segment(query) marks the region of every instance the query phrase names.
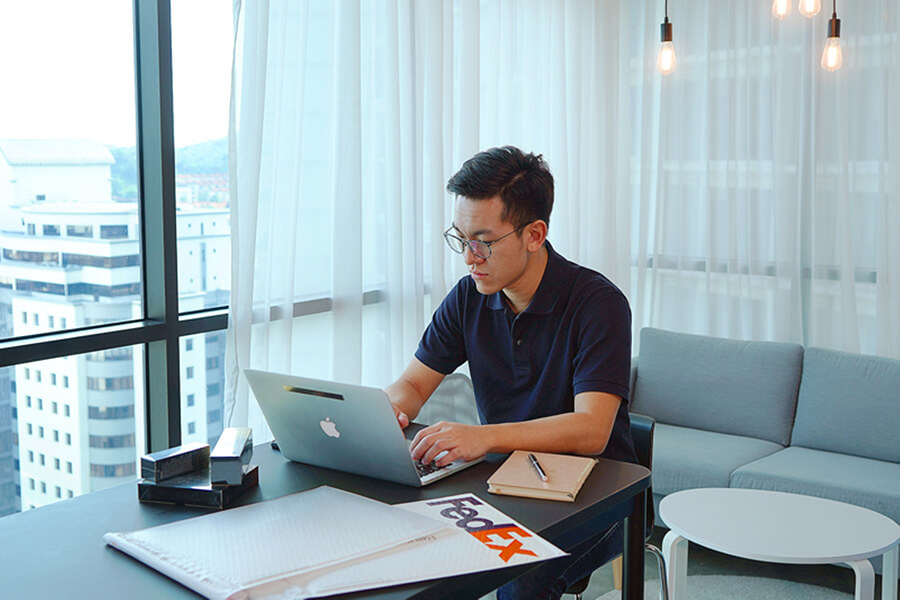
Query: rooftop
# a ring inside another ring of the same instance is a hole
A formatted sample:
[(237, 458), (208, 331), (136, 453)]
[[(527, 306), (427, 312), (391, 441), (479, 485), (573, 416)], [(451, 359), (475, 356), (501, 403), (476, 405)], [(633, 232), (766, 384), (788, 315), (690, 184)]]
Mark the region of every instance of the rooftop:
[(97, 142), (86, 140), (44, 140), (22, 139), (0, 139), (0, 154), (8, 164), (16, 166), (83, 165), (111, 165), (116, 161), (106, 146)]

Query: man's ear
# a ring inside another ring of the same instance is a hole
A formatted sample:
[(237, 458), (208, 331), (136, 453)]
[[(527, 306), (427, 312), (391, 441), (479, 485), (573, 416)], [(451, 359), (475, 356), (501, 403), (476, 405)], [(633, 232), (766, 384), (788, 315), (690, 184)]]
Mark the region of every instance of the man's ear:
[(526, 249), (530, 252), (535, 252), (539, 250), (546, 239), (548, 230), (548, 226), (546, 222), (542, 220), (537, 220), (527, 225), (523, 233), (526, 244)]

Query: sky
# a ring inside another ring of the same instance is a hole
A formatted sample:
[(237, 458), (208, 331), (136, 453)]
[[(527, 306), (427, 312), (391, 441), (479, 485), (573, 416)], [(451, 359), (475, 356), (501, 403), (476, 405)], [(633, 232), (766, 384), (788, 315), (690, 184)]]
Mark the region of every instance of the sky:
[[(133, 21), (132, 0), (0, 0), (0, 134), (0, 138), (88, 139), (112, 146), (134, 146), (136, 137), (135, 120)], [(173, 92), (176, 147), (227, 136), (233, 30), (232, 0), (172, 0)]]

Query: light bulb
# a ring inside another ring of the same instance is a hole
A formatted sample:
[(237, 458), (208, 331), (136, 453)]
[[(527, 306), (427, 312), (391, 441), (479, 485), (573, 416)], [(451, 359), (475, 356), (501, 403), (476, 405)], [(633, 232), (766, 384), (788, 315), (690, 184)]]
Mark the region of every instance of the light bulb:
[(821, 59), (821, 65), (823, 69), (832, 72), (840, 68), (842, 64), (842, 51), (840, 43), (840, 22), (835, 11), (828, 23), (826, 44)]
[(675, 69), (677, 64), (674, 46), (672, 41), (662, 42), (658, 55), (657, 67), (660, 73), (667, 75), (671, 74)]
[(842, 51), (839, 37), (829, 37), (826, 43), (821, 60), (821, 65), (823, 69), (833, 72), (840, 68), (842, 65)]
[(772, 7), (772, 14), (775, 18), (782, 19), (788, 16), (791, 12), (791, 0), (774, 0)]
[(799, 0), (798, 11), (804, 16), (810, 18), (819, 13), (821, 9), (821, 0)]

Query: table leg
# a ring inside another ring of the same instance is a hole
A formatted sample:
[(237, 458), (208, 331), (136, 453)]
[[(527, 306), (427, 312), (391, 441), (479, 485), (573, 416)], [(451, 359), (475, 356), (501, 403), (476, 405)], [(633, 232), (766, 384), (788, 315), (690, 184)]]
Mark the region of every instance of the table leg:
[(641, 492), (633, 498), (632, 513), (625, 518), (625, 525), (623, 555), (623, 579), (622, 600), (644, 600), (644, 552), (646, 512), (645, 502), (649, 501), (646, 496), (646, 492)]
[(855, 600), (874, 600), (874, 586), (875, 576), (873, 567), (869, 560), (864, 559), (862, 560), (845, 562), (854, 570), (856, 576), (855, 587)]
[(900, 554), (900, 545), (896, 545), (883, 554), (882, 559), (883, 563), (882, 586), (882, 599), (892, 599), (897, 598), (898, 590), (898, 576), (900, 576), (898, 572), (898, 554)]
[(664, 537), (662, 549), (666, 564), (669, 596), (669, 600), (682, 600), (687, 597), (687, 574), (688, 540), (670, 530)]

